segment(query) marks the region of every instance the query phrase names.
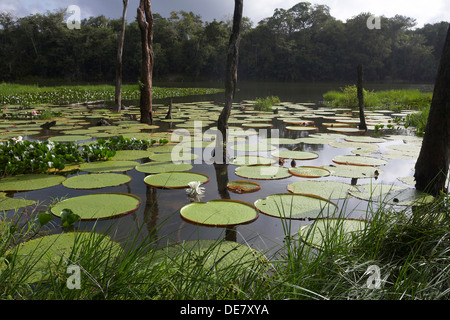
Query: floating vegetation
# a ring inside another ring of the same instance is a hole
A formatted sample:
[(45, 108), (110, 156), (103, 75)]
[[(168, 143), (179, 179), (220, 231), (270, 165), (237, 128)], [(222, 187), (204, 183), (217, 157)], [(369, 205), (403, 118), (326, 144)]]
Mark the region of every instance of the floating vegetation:
[(282, 150), (281, 150), (272, 153), (272, 156), (279, 158), (285, 159), (304, 160), (310, 160), (318, 158), (320, 156), (316, 153), (303, 151)]
[(238, 176), (249, 179), (264, 180), (275, 180), (288, 178), (292, 175), (287, 168), (275, 166), (257, 165), (251, 166), (242, 166), (235, 169), (235, 174)]
[(323, 181), (305, 180), (293, 182), (287, 185), (287, 190), (292, 193), (301, 194), (311, 194), (327, 199), (344, 199), (349, 197), (349, 192), (352, 190), (356, 190), (354, 186), (346, 183), (334, 181)]
[(0, 192), (0, 212), (3, 211), (14, 210), (36, 204), (36, 201), (32, 200), (28, 200), (21, 198), (14, 198), (8, 197), (6, 193)]
[(148, 162), (150, 163), (146, 163), (138, 165), (135, 169), (140, 172), (151, 174), (163, 173), (168, 172), (187, 171), (192, 169), (193, 167), (191, 164), (187, 163), (159, 162)]
[(65, 187), (75, 189), (97, 189), (106, 187), (110, 187), (125, 184), (131, 181), (131, 177), (127, 175), (123, 174), (111, 173), (101, 173), (97, 174), (84, 174), (73, 176), (68, 178), (62, 183)]
[(190, 182), (194, 181), (198, 181), (204, 184), (209, 182), (209, 177), (204, 174), (192, 172), (165, 172), (147, 176), (144, 179), (144, 183), (152, 187), (167, 189), (173, 189), (188, 188)]
[(340, 164), (351, 165), (372, 166), (382, 166), (387, 164), (387, 161), (382, 159), (373, 157), (361, 156), (341, 155), (343, 156), (337, 156), (333, 158), (333, 162)]
[(326, 168), (321, 167), (309, 166), (299, 166), (301, 167), (297, 167), (289, 168), (289, 172), (294, 175), (306, 178), (316, 178), (325, 177), (330, 175), (330, 171)]
[(261, 185), (258, 183), (253, 181), (241, 180), (234, 180), (236, 181), (231, 181), (227, 183), (227, 189), (235, 193), (241, 194), (242, 193), (246, 193), (259, 191), (261, 189)]
[(0, 192), (21, 192), (42, 189), (52, 187), (61, 184), (67, 177), (57, 175), (37, 174), (22, 174), (20, 175), (5, 177), (0, 180)]

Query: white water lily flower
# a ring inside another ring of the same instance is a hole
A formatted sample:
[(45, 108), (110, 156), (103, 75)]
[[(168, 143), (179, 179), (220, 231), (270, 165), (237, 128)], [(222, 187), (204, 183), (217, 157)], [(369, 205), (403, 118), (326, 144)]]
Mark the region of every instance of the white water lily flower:
[(188, 183), (189, 188), (186, 189), (186, 194), (195, 201), (200, 201), (201, 197), (203, 197), (204, 196), (205, 188), (200, 186), (202, 183), (199, 181), (193, 181)]
[(12, 139), (15, 143), (20, 142), (24, 141), (23, 140), (23, 137), (21, 136), (17, 136), (19, 137), (13, 137)]

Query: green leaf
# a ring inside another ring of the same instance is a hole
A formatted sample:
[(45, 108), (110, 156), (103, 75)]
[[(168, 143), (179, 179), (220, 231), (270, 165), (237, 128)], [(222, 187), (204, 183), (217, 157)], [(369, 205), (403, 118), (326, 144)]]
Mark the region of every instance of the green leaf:
[(81, 220), (81, 217), (73, 212), (71, 209), (63, 209), (60, 213), (62, 225), (63, 227), (67, 227), (70, 226), (76, 222), (76, 221)]
[(41, 212), (38, 217), (38, 221), (41, 226), (43, 226), (52, 220), (54, 217), (53, 215), (47, 212)]

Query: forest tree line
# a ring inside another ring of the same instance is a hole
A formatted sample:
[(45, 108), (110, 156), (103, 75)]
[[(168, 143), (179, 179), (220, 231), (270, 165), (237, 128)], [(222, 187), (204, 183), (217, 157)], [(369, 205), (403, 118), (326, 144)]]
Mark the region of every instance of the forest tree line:
[[(243, 80), (302, 81), (346, 81), (355, 79), (357, 66), (360, 62), (364, 67), (365, 81), (377, 81), (434, 82), (448, 26), (446, 21), (417, 28), (414, 19), (405, 16), (381, 17), (379, 29), (369, 29), (366, 24), (371, 13), (362, 13), (344, 22), (332, 17), (328, 6), (301, 2), (289, 9), (276, 9), (273, 15), (253, 26), (248, 18), (244, 18), (239, 56), (239, 78)], [(59, 79), (68, 82), (114, 82), (118, 37), (121, 27), (121, 19), (109, 19), (102, 15), (81, 20), (81, 29), (71, 29), (67, 28), (65, 8), (57, 11), (17, 18), (6, 12), (0, 14), (0, 81), (10, 82), (31, 79)], [(153, 76), (155, 80), (166, 81), (223, 80), (225, 68), (227, 47), (231, 30), (231, 21), (203, 21), (200, 16), (192, 12), (179, 11), (166, 18), (154, 12), (154, 46), (155, 62)], [(138, 83), (141, 64), (141, 43), (139, 27), (136, 21), (128, 21), (126, 27), (123, 60), (123, 78), (125, 82)]]

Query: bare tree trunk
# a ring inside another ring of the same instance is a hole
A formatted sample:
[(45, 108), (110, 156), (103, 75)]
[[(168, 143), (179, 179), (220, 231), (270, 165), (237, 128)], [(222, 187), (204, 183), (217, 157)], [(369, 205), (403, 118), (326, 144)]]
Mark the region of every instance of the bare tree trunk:
[(445, 184), (450, 162), (450, 95), (450, 27), (449, 27), (446, 38), (434, 87), (434, 91), (429, 114), (422, 145), (415, 167), (415, 171), (416, 189), (427, 192), (436, 196), (445, 188)]
[(124, 41), (126, 24), (126, 17), (128, 2), (128, 0), (123, 0), (123, 6), (122, 27), (121, 32), (119, 36), (119, 41), (117, 57), (116, 72), (115, 100), (115, 104), (114, 111), (116, 112), (120, 112), (122, 107), (121, 95), (122, 81), (122, 61)]
[[(238, 58), (239, 52), (240, 34), (242, 25), (243, 5), (243, 0), (235, 0), (235, 6), (234, 11), (232, 33), (229, 40), (225, 81), (225, 105), (218, 119), (218, 135), (220, 135), (216, 141), (217, 141), (215, 153), (215, 160), (225, 164), (226, 161), (226, 150), (227, 136), (228, 120), (231, 113), (232, 104), (235, 94), (237, 79)], [(218, 148), (221, 148), (222, 159), (219, 159)]]
[(171, 97), (169, 104), (168, 112), (167, 113), (165, 119), (171, 119), (173, 118), (172, 113), (172, 108), (173, 104), (172, 99)]
[(151, 124), (153, 123), (152, 110), (152, 75), (154, 62), (153, 45), (153, 18), (151, 8), (151, 0), (140, 0), (140, 4), (137, 10), (137, 18), (141, 34), (142, 56), (141, 76), (140, 91), (140, 109), (141, 117), (140, 122)]
[(360, 120), (359, 129), (367, 131), (367, 126), (365, 121), (364, 110), (364, 102), (363, 81), (363, 69), (362, 64), (359, 64), (357, 68), (357, 72), (358, 76), (357, 81), (357, 93), (359, 110), (359, 114)]

